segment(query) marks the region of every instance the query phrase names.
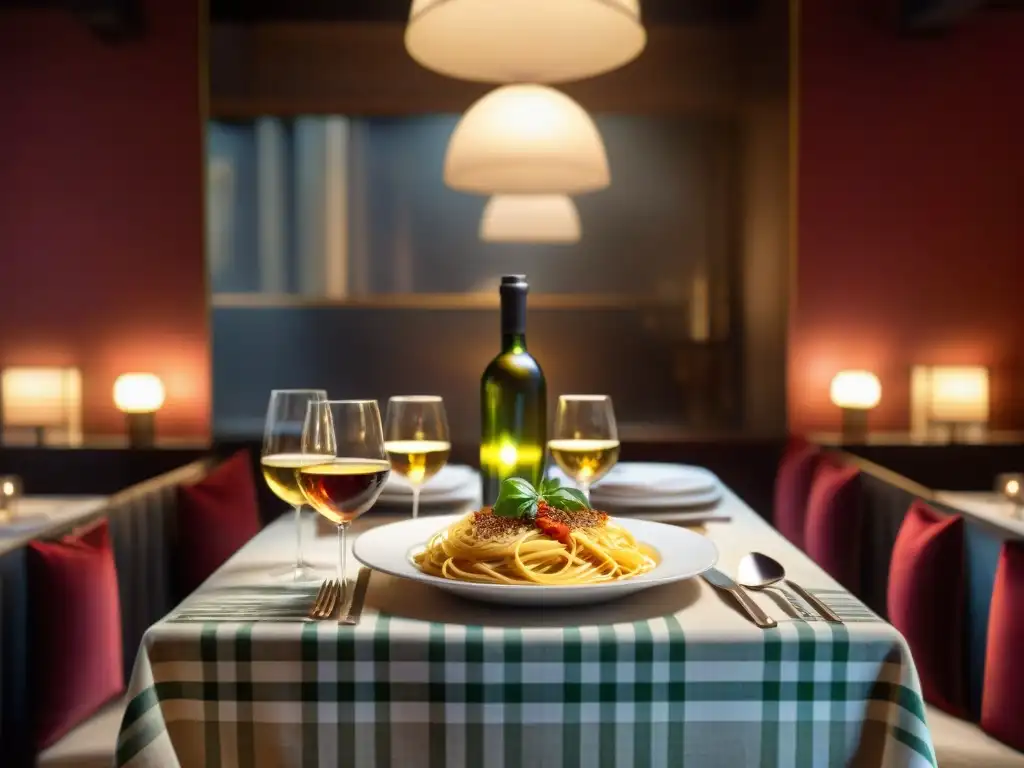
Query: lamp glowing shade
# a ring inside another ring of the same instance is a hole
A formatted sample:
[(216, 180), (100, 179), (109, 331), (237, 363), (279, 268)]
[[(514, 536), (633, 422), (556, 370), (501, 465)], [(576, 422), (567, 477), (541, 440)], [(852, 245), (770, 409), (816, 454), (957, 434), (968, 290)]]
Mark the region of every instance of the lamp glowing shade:
[(554, 89), (538, 85), (510, 85), (491, 91), (470, 107), (456, 127), (447, 150), (444, 173), (446, 183), (456, 190), (484, 194), (577, 194), (607, 187), (611, 180), (604, 144), (594, 122), (576, 102)]
[(646, 32), (641, 24), (639, 0), (413, 0), (405, 36), (406, 48), (412, 58), (424, 67), (452, 78), (488, 82), (531, 82), (552, 83), (572, 81), (601, 74), (625, 65), (640, 54), (646, 43)]
[(989, 417), (989, 381), (988, 370), (983, 367), (957, 366), (936, 366), (931, 369), (930, 394), (930, 416), (933, 421), (955, 423), (987, 422)]
[(881, 385), (876, 375), (868, 371), (858, 370), (840, 371), (832, 380), (830, 388), (830, 395), (832, 403), (840, 408), (866, 410), (876, 407), (880, 401), (881, 395)]
[(80, 427), (81, 399), (81, 372), (75, 368), (13, 367), (2, 370), (2, 419), (5, 427), (65, 428), (72, 430)]
[(480, 235), (482, 240), (496, 242), (572, 243), (580, 241), (581, 229), (578, 212), (574, 203), (567, 195), (496, 195), (487, 202), (481, 222)]
[(152, 373), (127, 373), (119, 376), (114, 385), (113, 396), (116, 407), (124, 413), (152, 413), (156, 411), (163, 405), (165, 398), (165, 389), (160, 379)]

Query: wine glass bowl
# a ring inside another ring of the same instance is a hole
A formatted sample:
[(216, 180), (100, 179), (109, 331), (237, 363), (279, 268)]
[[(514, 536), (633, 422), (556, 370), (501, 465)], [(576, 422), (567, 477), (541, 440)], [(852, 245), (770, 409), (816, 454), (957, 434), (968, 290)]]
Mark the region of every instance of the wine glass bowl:
[(319, 389), (280, 389), (271, 392), (266, 416), (261, 454), (261, 469), (265, 482), (275, 495), (294, 509), (296, 532), (296, 559), (294, 564), (274, 572), (274, 576), (285, 577), (300, 581), (316, 578), (316, 572), (303, 558), (301, 509), (306, 502), (298, 483), (298, 469), (305, 464), (313, 463), (324, 458), (303, 453), (302, 438), (307, 406), (310, 401), (326, 400), (327, 392)]
[(566, 475), (576, 482), (582, 492), (589, 498), (589, 487), (606, 475), (619, 459), (620, 446), (611, 398), (606, 395), (563, 395), (559, 397), (554, 434), (547, 444), (553, 460)]
[(302, 449), (304, 453), (317, 459), (299, 468), (297, 474), (299, 487), (304, 497), (316, 512), (337, 526), (339, 545), (338, 579), (344, 593), (346, 584), (346, 530), (352, 521), (370, 509), (376, 501), (391, 471), (384, 447), (383, 428), (376, 400), (356, 400), (330, 401), (324, 400), (309, 402), (303, 428)]
[(417, 518), (420, 492), (423, 485), (441, 470), (449, 459), (451, 448), (447, 419), (443, 399), (437, 396), (421, 395), (417, 396), (396, 396), (389, 399), (385, 424), (385, 448), (392, 471), (406, 480), (412, 488), (413, 500), (412, 516)]
[(344, 458), (336, 458), (326, 462), (307, 465), (299, 469), (299, 481), (302, 491), (312, 507), (320, 514), (337, 525), (349, 523), (370, 508), (376, 500), (390, 472), (390, 464), (386, 461), (380, 461)]

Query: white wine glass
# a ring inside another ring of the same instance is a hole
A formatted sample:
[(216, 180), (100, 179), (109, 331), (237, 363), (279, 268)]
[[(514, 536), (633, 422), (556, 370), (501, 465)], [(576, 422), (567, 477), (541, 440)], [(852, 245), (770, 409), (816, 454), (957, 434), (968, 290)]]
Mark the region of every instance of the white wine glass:
[(561, 470), (577, 484), (589, 501), (591, 486), (605, 475), (618, 461), (620, 448), (615, 417), (611, 398), (606, 395), (562, 395), (559, 399), (553, 438), (547, 444), (552, 457)]
[(318, 462), (304, 465), (298, 471), (300, 488), (307, 501), (321, 515), (337, 526), (339, 547), (338, 580), (344, 596), (346, 592), (346, 531), (353, 520), (371, 508), (376, 501), (390, 473), (390, 467), (384, 448), (383, 430), (378, 405), (375, 400), (325, 401), (309, 402), (303, 431), (302, 452), (318, 458)]
[(316, 579), (318, 574), (303, 558), (302, 518), (301, 511), (306, 499), (299, 488), (297, 469), (304, 464), (316, 460), (305, 455), (302, 449), (302, 436), (307, 407), (310, 401), (322, 401), (327, 399), (327, 391), (318, 389), (281, 389), (271, 391), (266, 417), (261, 455), (261, 468), (264, 479), (271, 490), (277, 497), (293, 507), (296, 533), (296, 558), (294, 564), (272, 572), (272, 576), (304, 581)]
[(421, 487), (445, 466), (450, 455), (451, 447), (448, 425), (443, 400), (440, 396), (397, 396), (390, 399), (387, 408), (385, 424), (385, 448), (393, 472), (405, 478), (411, 487), (413, 496), (412, 517), (417, 518)]

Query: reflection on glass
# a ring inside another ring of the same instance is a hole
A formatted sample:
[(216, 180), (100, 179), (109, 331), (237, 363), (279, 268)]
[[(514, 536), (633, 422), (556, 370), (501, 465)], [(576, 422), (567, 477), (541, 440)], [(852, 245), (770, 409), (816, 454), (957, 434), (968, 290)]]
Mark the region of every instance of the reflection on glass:
[(619, 458), (620, 446), (611, 398), (605, 395), (563, 395), (559, 399), (553, 438), (548, 442), (548, 448), (554, 461), (565, 474), (576, 482), (581, 491), (589, 498), (589, 487), (606, 474), (615, 464)]
[(327, 395), (325, 390), (298, 389), (294, 390), (272, 390), (265, 422), (263, 443), (261, 453), (261, 467), (264, 480), (275, 495), (295, 509), (296, 545), (296, 563), (273, 574), (303, 581), (316, 578), (316, 573), (303, 558), (301, 510), (306, 501), (299, 488), (297, 470), (305, 464), (317, 462), (318, 457), (311, 457), (302, 453), (302, 433), (307, 407), (310, 401), (326, 400)]
[(318, 462), (300, 467), (298, 471), (299, 486), (305, 498), (316, 511), (337, 526), (339, 547), (338, 578), (344, 595), (346, 586), (346, 530), (353, 520), (371, 508), (377, 499), (390, 473), (390, 467), (384, 448), (383, 430), (377, 402), (373, 400), (325, 401), (309, 402), (301, 444), (303, 453), (317, 458)]
[(391, 398), (388, 404), (385, 428), (385, 447), (393, 472), (405, 478), (412, 487), (413, 498), (412, 517), (417, 518), (421, 487), (441, 470), (448, 461), (451, 448), (448, 425), (443, 400), (436, 396), (400, 396)]

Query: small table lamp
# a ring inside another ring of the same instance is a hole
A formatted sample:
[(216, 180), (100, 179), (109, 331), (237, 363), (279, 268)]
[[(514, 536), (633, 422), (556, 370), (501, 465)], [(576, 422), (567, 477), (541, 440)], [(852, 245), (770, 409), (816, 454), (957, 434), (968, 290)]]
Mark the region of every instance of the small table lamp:
[(80, 371), (75, 368), (47, 367), (11, 367), (3, 369), (0, 379), (4, 440), (9, 443), (19, 430), (31, 435), (33, 442), (40, 446), (47, 444), (76, 444), (81, 441), (82, 388)]
[(848, 443), (863, 441), (868, 435), (868, 412), (879, 404), (881, 396), (881, 385), (876, 375), (866, 370), (846, 370), (836, 374), (830, 385), (830, 395), (832, 403), (842, 409), (842, 441)]
[(996, 485), (996, 491), (1009, 500), (1018, 505), (1024, 504), (1024, 473), (1004, 473), (997, 476)]
[(22, 485), (19, 477), (11, 475), (0, 476), (0, 523), (6, 522), (17, 516), (17, 503), (22, 493)]
[(950, 442), (954, 442), (965, 434), (967, 429), (974, 425), (986, 426), (989, 419), (989, 382), (988, 369), (980, 366), (937, 366), (931, 368), (928, 407), (929, 423), (947, 425)]
[(152, 447), (155, 441), (155, 412), (164, 404), (165, 392), (162, 382), (156, 375), (149, 373), (124, 373), (114, 383), (113, 396), (115, 404), (125, 415), (130, 448)]

